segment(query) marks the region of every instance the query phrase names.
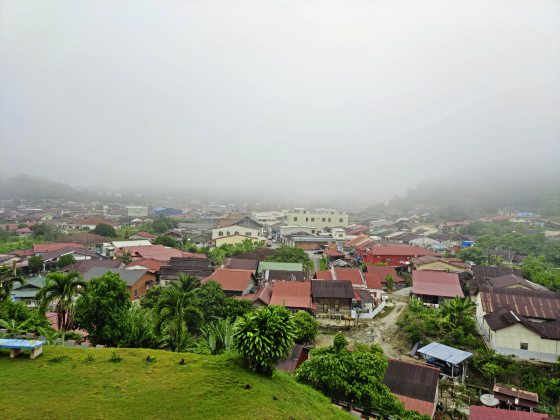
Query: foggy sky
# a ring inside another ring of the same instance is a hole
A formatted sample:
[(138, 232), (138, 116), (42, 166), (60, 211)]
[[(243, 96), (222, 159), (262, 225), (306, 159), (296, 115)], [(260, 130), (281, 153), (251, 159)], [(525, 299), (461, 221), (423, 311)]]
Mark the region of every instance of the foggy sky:
[(523, 168), (524, 173), (560, 166), (560, 2), (551, 0), (472, 0), (268, 1), (156, 0), (150, 1), (0, 0), (0, 144), (2, 152), (0, 175), (26, 173), (78, 185), (148, 188), (167, 187), (214, 191), (267, 191), (268, 196), (309, 197), (334, 196), (382, 200), (428, 179), (460, 177), (473, 172)]

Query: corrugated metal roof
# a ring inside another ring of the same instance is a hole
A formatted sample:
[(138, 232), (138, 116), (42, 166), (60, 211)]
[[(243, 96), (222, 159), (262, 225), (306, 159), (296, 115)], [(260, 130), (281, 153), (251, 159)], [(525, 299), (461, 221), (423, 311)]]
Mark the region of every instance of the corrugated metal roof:
[(418, 352), (427, 356), (431, 357), (448, 362), (452, 364), (457, 365), (464, 361), (472, 356), (472, 353), (468, 352), (441, 344), (436, 342), (433, 342), (419, 349)]

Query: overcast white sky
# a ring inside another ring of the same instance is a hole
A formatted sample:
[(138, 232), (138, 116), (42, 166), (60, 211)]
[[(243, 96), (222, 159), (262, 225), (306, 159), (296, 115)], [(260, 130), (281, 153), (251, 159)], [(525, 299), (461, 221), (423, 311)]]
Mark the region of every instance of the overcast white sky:
[(427, 179), (458, 175), (492, 166), (524, 168), (524, 172), (560, 165), (560, 0), (445, 0), (295, 1), (47, 0), (0, 0), (0, 139), (2, 154), (0, 174), (29, 173), (76, 185), (161, 186), (215, 190), (262, 191), (265, 187), (278, 194), (364, 196), (383, 199)]

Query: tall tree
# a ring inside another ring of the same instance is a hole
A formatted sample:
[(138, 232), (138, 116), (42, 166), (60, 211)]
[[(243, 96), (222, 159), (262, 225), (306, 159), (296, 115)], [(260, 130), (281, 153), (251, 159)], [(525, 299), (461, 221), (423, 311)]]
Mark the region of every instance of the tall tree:
[(108, 272), (101, 276), (90, 280), (88, 284), (87, 293), (83, 294), (76, 302), (76, 314), (75, 325), (87, 331), (90, 341), (94, 344), (103, 344), (115, 346), (125, 343), (128, 329), (130, 302), (126, 283), (116, 273)]
[(275, 253), (266, 259), (268, 261), (282, 262), (293, 263), (302, 263), (304, 270), (308, 272), (311, 272), (313, 268), (313, 264), (310, 258), (306, 252), (302, 249), (288, 246), (282, 245), (276, 249)]
[(110, 225), (102, 223), (97, 225), (96, 226), (92, 231), (92, 233), (94, 233), (98, 235), (113, 238), (117, 237), (117, 233), (114, 227)]
[(54, 304), (57, 315), (57, 328), (65, 332), (71, 329), (74, 320), (75, 312), (75, 300), (86, 292), (86, 284), (81, 277), (79, 273), (75, 272), (65, 273), (48, 273), (45, 284), (38, 293), (37, 297), (40, 303), (40, 308), (45, 313), (50, 305)]
[(37, 274), (43, 270), (44, 266), (44, 261), (42, 257), (40, 256), (33, 256), (28, 259), (28, 267), (29, 271), (33, 274)]
[(176, 351), (182, 351), (186, 349), (188, 343), (189, 333), (188, 326), (189, 322), (195, 322), (203, 319), (203, 314), (196, 305), (193, 290), (184, 290), (190, 287), (185, 281), (184, 283), (176, 284), (162, 290), (160, 298), (155, 305), (154, 310), (157, 315), (157, 320), (158, 331), (169, 335), (172, 348)]
[(25, 284), (25, 279), (22, 277), (17, 275), (17, 271), (14, 264), (13, 270), (5, 266), (0, 266), (0, 302), (6, 299), (10, 296), (11, 291), (16, 283)]

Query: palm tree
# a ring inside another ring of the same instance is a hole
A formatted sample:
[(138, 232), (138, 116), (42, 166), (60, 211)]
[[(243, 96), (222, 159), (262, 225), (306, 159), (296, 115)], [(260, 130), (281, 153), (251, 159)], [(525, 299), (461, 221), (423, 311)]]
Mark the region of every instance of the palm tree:
[(224, 351), (230, 350), (233, 341), (234, 323), (228, 318), (222, 319), (207, 324), (201, 328), (202, 333), (213, 354), (218, 354)]
[(4, 266), (0, 267), (0, 302), (8, 298), (13, 288), (16, 283), (20, 283), (21, 285), (25, 285), (25, 278), (18, 276), (15, 267), (15, 261), (13, 269)]
[(41, 310), (45, 312), (49, 305), (55, 304), (57, 316), (57, 324), (58, 330), (65, 332), (71, 329), (74, 318), (74, 306), (76, 298), (80, 295), (84, 294), (86, 289), (86, 284), (78, 272), (60, 273), (48, 273), (45, 284), (38, 294), (37, 297), (40, 303)]
[(185, 348), (188, 338), (188, 329), (187, 324), (188, 320), (195, 318), (199, 320), (203, 318), (203, 314), (200, 310), (194, 303), (195, 298), (192, 290), (186, 291), (181, 288), (182, 284), (178, 286), (174, 285), (164, 290), (154, 309), (158, 319), (157, 325), (160, 332), (166, 332), (170, 335), (172, 345), (176, 351), (180, 351)]
[(172, 283), (169, 287), (186, 292), (190, 292), (201, 286), (200, 285), (200, 280), (195, 276), (189, 274), (187, 275), (180, 273), (177, 281)]

